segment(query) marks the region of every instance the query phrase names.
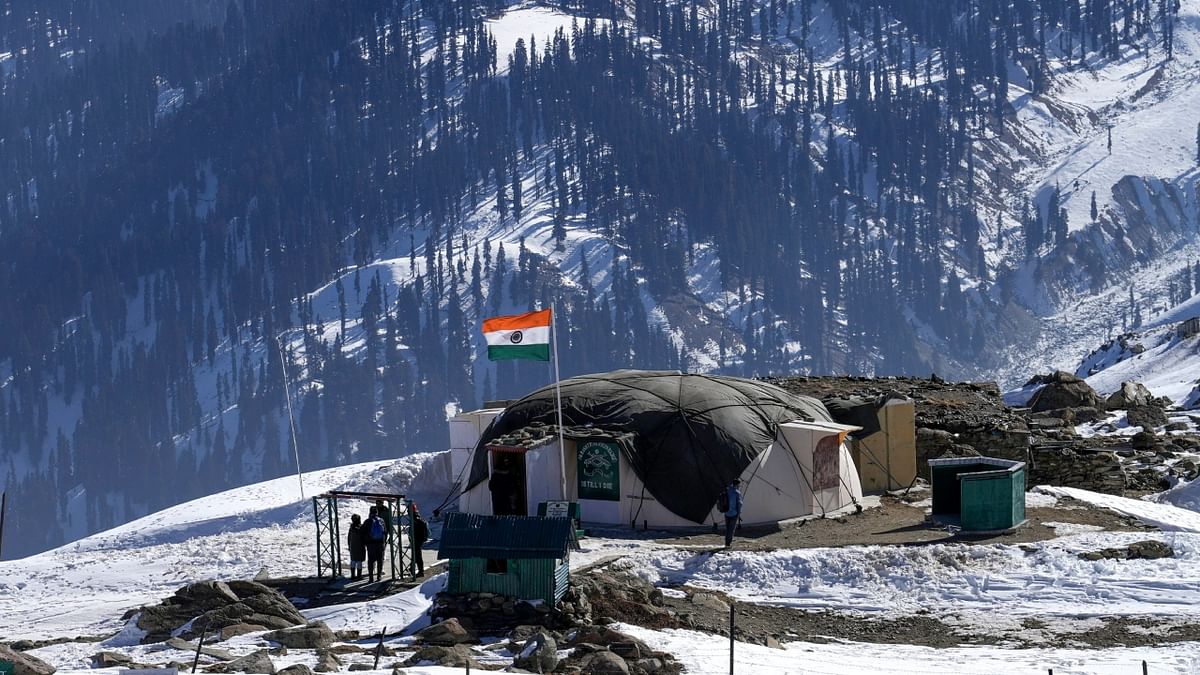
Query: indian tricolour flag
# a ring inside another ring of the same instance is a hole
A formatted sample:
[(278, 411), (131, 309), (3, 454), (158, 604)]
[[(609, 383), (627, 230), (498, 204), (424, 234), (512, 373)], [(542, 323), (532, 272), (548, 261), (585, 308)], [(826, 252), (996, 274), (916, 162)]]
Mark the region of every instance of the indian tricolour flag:
[(551, 309), (545, 309), (518, 315), (501, 316), (487, 319), (483, 322), (483, 331), (488, 347), (488, 356), (489, 360), (526, 359), (550, 361), (550, 341)]

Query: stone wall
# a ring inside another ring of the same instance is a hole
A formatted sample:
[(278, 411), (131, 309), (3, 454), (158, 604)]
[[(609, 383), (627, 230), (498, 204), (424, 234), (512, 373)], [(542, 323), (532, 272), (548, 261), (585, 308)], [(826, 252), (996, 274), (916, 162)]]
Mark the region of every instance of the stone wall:
[(1035, 447), (1031, 449), (1032, 464), (1027, 476), (1028, 484), (1074, 487), (1120, 496), (1126, 488), (1127, 476), (1118, 456), (1112, 451), (1090, 451), (1078, 452), (1069, 448)]

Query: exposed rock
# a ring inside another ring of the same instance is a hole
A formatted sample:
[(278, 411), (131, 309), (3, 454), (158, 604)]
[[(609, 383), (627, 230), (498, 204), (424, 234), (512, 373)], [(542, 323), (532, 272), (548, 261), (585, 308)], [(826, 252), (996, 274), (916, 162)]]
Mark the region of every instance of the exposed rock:
[(416, 632), (417, 639), (426, 644), (431, 645), (448, 646), (462, 644), (476, 641), (475, 636), (463, 626), (458, 618), (451, 618)]
[[(227, 661), (234, 660), (234, 656), (226, 650), (206, 645), (200, 648), (200, 653), (220, 660)], [(197, 643), (184, 640), (180, 638), (171, 638), (166, 641), (167, 645), (175, 649), (194, 653), (197, 649)]]
[(267, 650), (263, 649), (226, 663), (222, 663), (210, 666), (206, 670), (207, 672), (222, 673), (246, 673), (264, 675), (273, 675), (276, 671), (273, 663), (270, 658)]
[(537, 673), (549, 673), (554, 671), (558, 664), (557, 649), (557, 644), (553, 637), (544, 631), (540, 631), (527, 641), (524, 647), (513, 661), (513, 666)]
[(1174, 432), (1175, 431), (1188, 431), (1190, 427), (1188, 423), (1184, 422), (1170, 422), (1165, 425), (1165, 430)]
[(1110, 410), (1116, 410), (1127, 409), (1133, 406), (1143, 406), (1152, 405), (1155, 400), (1151, 392), (1141, 383), (1125, 381), (1121, 383), (1121, 387), (1106, 399), (1105, 406)]
[(1166, 425), (1168, 421), (1165, 413), (1162, 408), (1156, 405), (1139, 405), (1135, 406), (1130, 406), (1127, 411), (1127, 421), (1130, 426), (1140, 426), (1145, 431), (1153, 431), (1155, 428)]
[(91, 657), (91, 661), (94, 668), (105, 668), (122, 666), (126, 667), (132, 664), (132, 659), (127, 655), (111, 651), (101, 651)]
[(630, 671), (628, 666), (624, 659), (610, 651), (599, 651), (588, 655), (583, 659), (581, 671), (584, 675), (629, 675)]
[(1147, 540), (1139, 542), (1132, 543), (1125, 547), (1117, 547), (1085, 552), (1078, 554), (1081, 559), (1093, 561), (1104, 559), (1121, 560), (1144, 559), (1154, 559), (1174, 557), (1174, 552), (1171, 546), (1163, 542), (1155, 540)]
[(729, 612), (729, 605), (723, 600), (712, 593), (696, 592), (688, 599), (694, 604), (709, 608), (721, 612)]
[(1064, 371), (1059, 371), (1043, 379), (1044, 386), (1033, 396), (1028, 405), (1033, 412), (1038, 412), (1066, 408), (1091, 407), (1099, 407), (1103, 404), (1096, 392), (1083, 379)]
[(317, 672), (338, 672), (341, 667), (341, 663), (335, 654), (325, 650), (317, 652), (317, 663), (314, 670)]
[(142, 608), (137, 619), (137, 626), (147, 633), (142, 644), (164, 641), (190, 621), (192, 625), (181, 634), (186, 638), (197, 637), (200, 630), (215, 631), (239, 624), (261, 625), (264, 629), (278, 629), (305, 623), (304, 618), (281, 593), (262, 584), (250, 581), (236, 581), (230, 582), (206, 581), (185, 586), (158, 605)]
[(1154, 448), (1158, 444), (1158, 440), (1155, 434), (1151, 431), (1143, 430), (1133, 435), (1130, 439), (1130, 446), (1137, 450), (1149, 450)]
[(315, 649), (329, 647), (336, 641), (336, 637), (331, 629), (323, 622), (316, 622), (303, 627), (274, 631), (263, 635), (264, 638), (290, 648), (299, 649)]
[(314, 671), (304, 664), (296, 664), (277, 671), (277, 675), (313, 675)]
[(1079, 407), (1071, 409), (1075, 419), (1075, 424), (1083, 424), (1093, 422), (1102, 418), (1104, 414), (1101, 410), (1095, 407)]
[(468, 666), (475, 668), (479, 667), (473, 656), (469, 647), (464, 644), (456, 644), (451, 646), (429, 645), (421, 648), (404, 662), (405, 666), (435, 665), (456, 668), (464, 668)]
[(219, 640), (223, 641), (238, 636), (258, 632), (267, 631), (266, 627), (260, 625), (240, 623), (221, 628), (219, 635)]
[(31, 655), (15, 650), (4, 644), (0, 644), (0, 659), (14, 663), (14, 675), (50, 675), (57, 671), (55, 667)]

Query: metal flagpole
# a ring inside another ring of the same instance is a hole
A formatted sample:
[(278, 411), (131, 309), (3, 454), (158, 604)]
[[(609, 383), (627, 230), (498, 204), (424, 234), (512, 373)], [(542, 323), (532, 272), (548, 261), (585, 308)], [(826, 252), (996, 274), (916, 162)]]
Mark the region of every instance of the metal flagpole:
[(568, 498), (566, 486), (565, 469), (565, 447), (561, 400), (560, 378), (557, 338), (556, 309), (553, 300), (551, 306), (552, 329), (554, 366), (558, 424), (560, 447), (560, 477), (561, 499), (565, 500)]
[(299, 456), (297, 439), (290, 395), (290, 390), (283, 349), (278, 335), (275, 339), (281, 365), (281, 370), (283, 382), (285, 389), (285, 397), (291, 433), (291, 437), (297, 472), (297, 476), (299, 483), (301, 500), (305, 500), (304, 486)]

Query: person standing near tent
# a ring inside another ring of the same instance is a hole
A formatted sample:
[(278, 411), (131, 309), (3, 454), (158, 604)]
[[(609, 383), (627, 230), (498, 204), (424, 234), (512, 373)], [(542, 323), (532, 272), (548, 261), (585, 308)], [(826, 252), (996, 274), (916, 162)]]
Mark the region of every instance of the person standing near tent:
[(428, 524), (421, 516), (418, 510), (416, 503), (412, 502), (410, 506), (412, 521), (413, 553), (413, 559), (410, 571), (415, 577), (419, 578), (424, 576), (424, 566), (422, 552), (423, 545), (428, 540), (429, 532)]
[(731, 548), (733, 538), (742, 510), (743, 498), (739, 488), (740, 480), (735, 478), (726, 488), (719, 505), (722, 509), (725, 516), (725, 548)]
[(384, 550), (387, 537), (387, 531), (385, 523), (378, 513), (376, 507), (370, 507), (368, 518), (364, 526), (366, 533), (367, 563), (368, 571), (368, 582), (382, 581), (382, 577)]

